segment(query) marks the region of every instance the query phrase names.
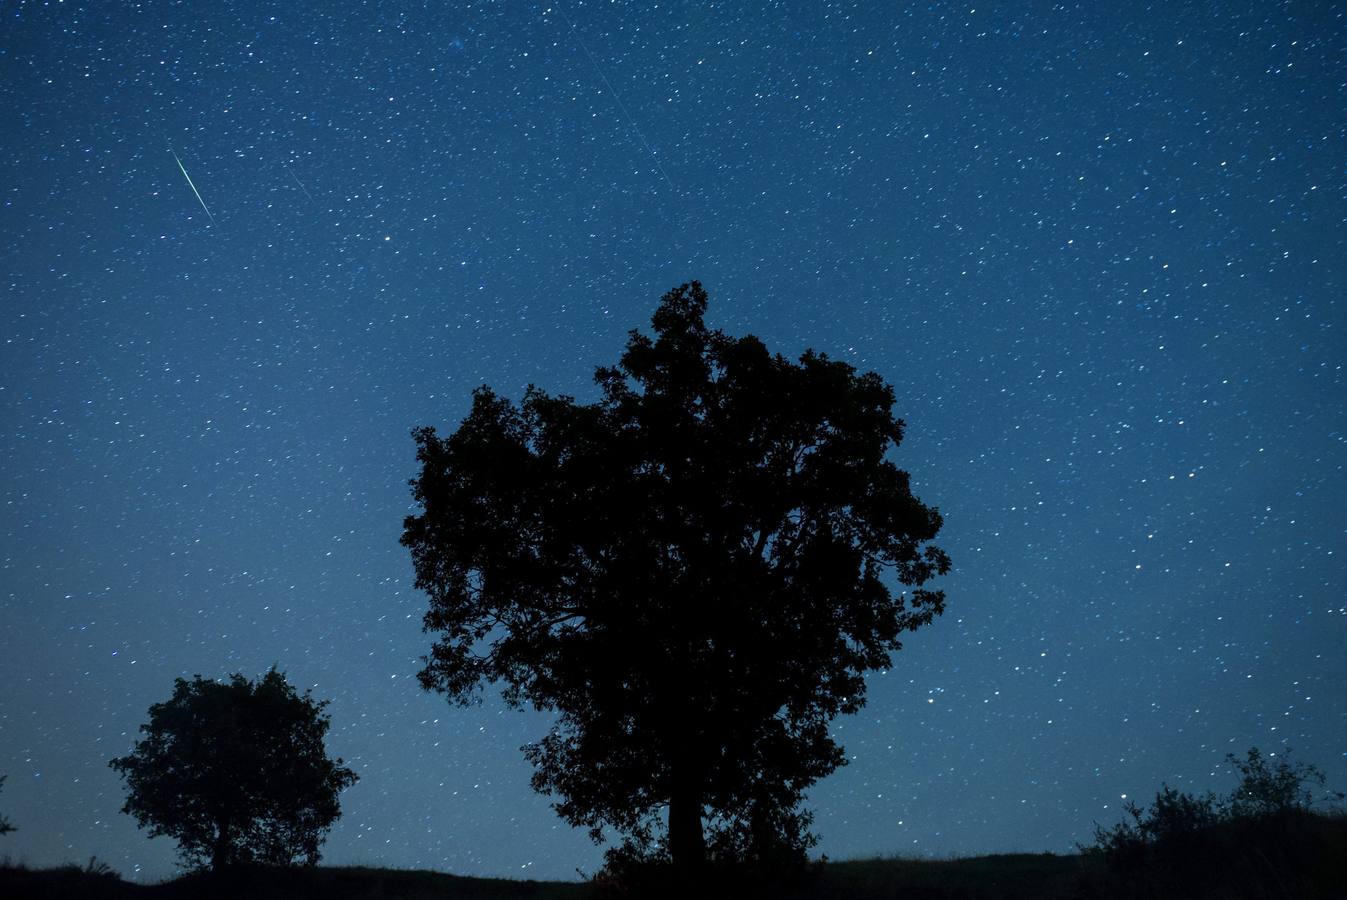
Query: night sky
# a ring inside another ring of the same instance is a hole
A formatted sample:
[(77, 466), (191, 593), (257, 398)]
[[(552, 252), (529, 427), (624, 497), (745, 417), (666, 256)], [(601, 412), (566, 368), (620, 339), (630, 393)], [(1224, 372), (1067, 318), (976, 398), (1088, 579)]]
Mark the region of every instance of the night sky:
[(1289, 748), (1347, 787), (1347, 301), (1347, 5), (1327, 2), (1007, 4), (792, 2), (510, 2), (489, 3), (0, 3), (0, 485), (0, 811), (20, 829), (0, 840), (0, 854), (38, 866), (98, 857), (129, 877), (160, 879), (174, 872), (174, 843), (138, 832), (108, 759), (128, 752), (150, 704), (169, 698), (175, 676), (258, 675), (274, 664), (330, 705), (329, 749), (361, 774), (326, 845), (325, 861), (557, 879), (596, 869), (601, 852), (531, 792), (519, 745), (544, 733), (546, 720), (499, 703), (461, 711), (416, 686), (425, 608), (399, 537), (416, 470), (412, 426), (454, 429), (481, 383), (517, 399), (529, 383), (591, 401), (593, 367), (613, 363), (668, 289), (695, 277), (710, 293), (709, 323), (793, 357), (811, 345), (894, 383), (909, 436), (894, 457), (947, 522), (938, 542), (953, 558), (946, 616), (909, 637), (891, 672), (871, 676), (868, 707), (835, 725), (851, 763), (810, 792), (828, 856), (1068, 850), (1164, 782), (1192, 791), (1233, 788), (1225, 753)]

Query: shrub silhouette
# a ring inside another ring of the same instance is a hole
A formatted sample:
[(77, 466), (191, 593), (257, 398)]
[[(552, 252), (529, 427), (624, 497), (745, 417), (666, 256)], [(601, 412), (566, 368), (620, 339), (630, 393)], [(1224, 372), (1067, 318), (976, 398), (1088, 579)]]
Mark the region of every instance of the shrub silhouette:
[[(1107, 829), (1096, 825), (1094, 846), (1083, 849), (1102, 853), (1107, 856), (1131, 858), (1144, 849), (1180, 842), (1203, 830), (1222, 823), (1243, 821), (1295, 811), (1309, 811), (1315, 801), (1310, 784), (1325, 785), (1325, 776), (1316, 766), (1289, 762), (1289, 750), (1272, 766), (1256, 747), (1250, 748), (1243, 760), (1230, 753), (1225, 758), (1241, 776), (1240, 783), (1228, 797), (1220, 798), (1209, 792), (1201, 797), (1183, 793), (1163, 785), (1149, 808), (1145, 810), (1131, 801), (1123, 807), (1130, 819)], [(1341, 793), (1329, 792), (1329, 797), (1344, 798)]]
[[(1109, 828), (1096, 825), (1093, 845), (1080, 847), (1088, 855), (1102, 860), (1114, 880), (1098, 889), (1106, 896), (1260, 897), (1265, 896), (1309, 897), (1332, 896), (1331, 884), (1341, 884), (1340, 875), (1325, 870), (1325, 860), (1342, 859), (1347, 848), (1347, 819), (1313, 813), (1315, 797), (1312, 785), (1324, 786), (1324, 774), (1314, 766), (1288, 761), (1289, 751), (1274, 763), (1253, 747), (1241, 759), (1232, 754), (1225, 757), (1240, 777), (1239, 785), (1227, 796), (1187, 794), (1163, 785), (1148, 809), (1131, 802), (1124, 806), (1128, 819)], [(1327, 791), (1322, 799), (1343, 799), (1343, 794)]]
[(1162, 845), (1170, 848), (1205, 829), (1225, 820), (1227, 813), (1212, 793), (1199, 797), (1177, 791), (1163, 784), (1148, 810), (1132, 802), (1125, 804), (1123, 808), (1132, 821), (1122, 821), (1108, 830), (1096, 825), (1094, 848), (1088, 848), (1102, 853), (1114, 862), (1133, 863), (1150, 848)]
[[(1234, 818), (1246, 818), (1272, 814), (1298, 809), (1309, 810), (1315, 802), (1311, 784), (1318, 784), (1321, 789), (1325, 787), (1326, 777), (1316, 766), (1301, 763), (1291, 764), (1287, 758), (1289, 751), (1272, 767), (1257, 748), (1251, 748), (1243, 761), (1233, 755), (1227, 755), (1227, 760), (1241, 775), (1240, 783), (1228, 799), (1229, 815)], [(1329, 798), (1343, 799), (1343, 793), (1329, 791)]]
[(326, 832), (339, 815), (338, 793), (358, 780), (355, 773), (325, 756), (324, 737), (331, 722), (321, 713), (326, 704), (298, 694), (274, 668), (254, 683), (237, 673), (224, 682), (176, 679), (172, 699), (149, 708), (149, 723), (140, 727), (145, 734), (130, 755), (109, 762), (128, 782), (128, 798), (123, 809), (153, 836), (166, 835), (177, 840), (182, 858), (193, 868), (209, 864), (213, 870), (240, 864), (291, 865), (298, 860), (314, 865)]

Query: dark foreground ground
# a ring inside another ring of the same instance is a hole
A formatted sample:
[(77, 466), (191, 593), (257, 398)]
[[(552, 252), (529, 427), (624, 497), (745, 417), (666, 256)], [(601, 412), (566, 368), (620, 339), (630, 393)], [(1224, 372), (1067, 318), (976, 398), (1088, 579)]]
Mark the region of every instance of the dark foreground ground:
[(1111, 865), (1097, 855), (1000, 855), (946, 860), (884, 859), (819, 863), (787, 882), (724, 874), (695, 889), (675, 889), (666, 876), (623, 891), (596, 884), (465, 878), (429, 871), (329, 867), (241, 872), (220, 878), (198, 873), (151, 886), (129, 883), (95, 865), (36, 870), (0, 862), (0, 900), (214, 900), (221, 897), (248, 900), (550, 900), (680, 897), (708, 900), (719, 897), (769, 897), (784, 900), (1064, 900), (1264, 900), (1347, 900), (1347, 817), (1302, 816), (1250, 830), (1212, 830), (1181, 845)]
[[(187, 876), (159, 884), (144, 885), (125, 882), (114, 874), (97, 874), (76, 866), (45, 869), (0, 866), (0, 898), (7, 900), (76, 900), (203, 900), (236, 896), (248, 900), (435, 900), (599, 900), (667, 893), (649, 885), (626, 892), (590, 884), (466, 878), (430, 871), (324, 867), (240, 874), (230, 878)], [(1079, 856), (1009, 855), (942, 861), (893, 859), (825, 863), (796, 887), (776, 883), (759, 889), (739, 884), (690, 892), (700, 900), (719, 895), (776, 897), (809, 900), (816, 898), (942, 898), (1067, 898), (1087, 863)]]

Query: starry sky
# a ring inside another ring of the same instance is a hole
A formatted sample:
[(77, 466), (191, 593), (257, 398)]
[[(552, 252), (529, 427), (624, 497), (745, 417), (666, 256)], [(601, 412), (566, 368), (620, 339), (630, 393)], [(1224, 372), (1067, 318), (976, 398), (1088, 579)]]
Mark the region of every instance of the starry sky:
[(361, 774), (326, 845), (325, 861), (560, 879), (597, 868), (601, 853), (530, 791), (519, 746), (546, 730), (545, 717), (507, 711), (497, 699), (464, 711), (416, 687), (425, 606), (399, 538), (415, 467), (412, 426), (455, 427), (480, 383), (517, 399), (529, 383), (591, 401), (593, 367), (612, 363), (667, 289), (696, 277), (711, 293), (710, 324), (792, 356), (811, 346), (890, 380), (909, 433), (896, 458), (946, 520), (948, 612), (870, 679), (868, 707), (835, 725), (850, 762), (809, 794), (828, 856), (1066, 851), (1164, 781), (1186, 790), (1230, 789), (1225, 753), (1289, 748), (1347, 787), (1347, 415), (1347, 14), (1336, 2), (1155, 3), (721, 2), (617, 0), (367, 3), (0, 3), (0, 461), (0, 809), (20, 830), (0, 839), (0, 854), (38, 866), (99, 857), (130, 878), (173, 874), (174, 844), (137, 832), (109, 759), (128, 752), (150, 704), (168, 698), (174, 677), (281, 670), (330, 704), (329, 748)]

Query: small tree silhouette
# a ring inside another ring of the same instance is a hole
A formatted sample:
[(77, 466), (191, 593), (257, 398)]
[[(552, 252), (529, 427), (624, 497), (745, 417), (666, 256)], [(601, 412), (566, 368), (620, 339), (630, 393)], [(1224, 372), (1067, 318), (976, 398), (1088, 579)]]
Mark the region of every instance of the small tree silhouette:
[(130, 755), (109, 762), (128, 782), (128, 798), (123, 808), (154, 836), (167, 835), (178, 841), (181, 855), (190, 866), (218, 869), (237, 864), (293, 865), (297, 860), (314, 865), (326, 832), (340, 815), (338, 793), (358, 780), (354, 772), (326, 756), (323, 740), (331, 721), (321, 712), (327, 704), (299, 695), (274, 668), (255, 683), (236, 673), (225, 682), (176, 679), (172, 699), (149, 708), (150, 722), (140, 728), (145, 734)]

